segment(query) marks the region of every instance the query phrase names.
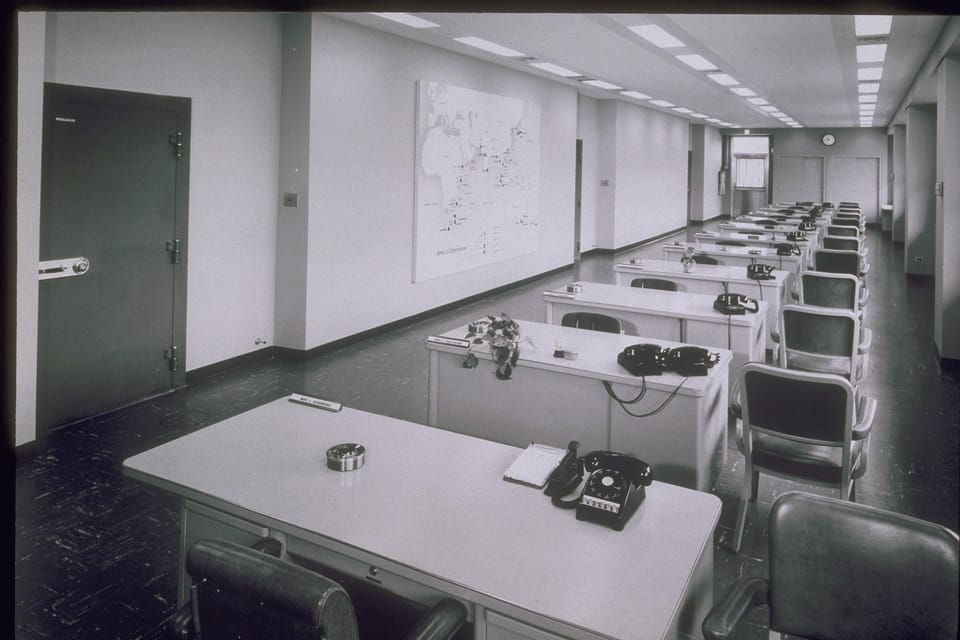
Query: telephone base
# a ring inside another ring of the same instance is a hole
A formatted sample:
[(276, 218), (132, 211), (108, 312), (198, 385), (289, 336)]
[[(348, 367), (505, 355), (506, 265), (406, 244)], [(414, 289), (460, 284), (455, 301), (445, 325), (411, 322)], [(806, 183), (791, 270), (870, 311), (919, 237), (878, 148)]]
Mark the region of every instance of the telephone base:
[(606, 526), (618, 531), (622, 531), (624, 527), (645, 497), (645, 485), (634, 485), (629, 488), (627, 498), (616, 513), (590, 506), (581, 501), (576, 508), (576, 519), (582, 521), (589, 521)]

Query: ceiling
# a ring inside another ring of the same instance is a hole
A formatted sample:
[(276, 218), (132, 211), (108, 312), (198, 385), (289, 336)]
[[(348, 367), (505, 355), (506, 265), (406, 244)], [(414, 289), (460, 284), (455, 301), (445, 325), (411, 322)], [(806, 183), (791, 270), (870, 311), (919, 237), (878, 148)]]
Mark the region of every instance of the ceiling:
[[(698, 53), (720, 70), (806, 128), (860, 127), (854, 15), (714, 14), (497, 13), (415, 13), (440, 26), (416, 29), (372, 14), (337, 12), (329, 15), (577, 87), (581, 94), (600, 99), (618, 99), (679, 115), (672, 107), (657, 107), (647, 100), (624, 97), (618, 90), (599, 89), (583, 83), (586, 78), (602, 80), (710, 117), (720, 122), (749, 129), (789, 126), (708, 77), (706, 71), (696, 71), (674, 57), (679, 54)], [(941, 15), (894, 15), (871, 127), (889, 125), (949, 17)], [(657, 25), (684, 43), (683, 48), (658, 48), (628, 28), (648, 24)], [(473, 35), (517, 51), (524, 57), (504, 57), (463, 44), (452, 38)], [(530, 66), (533, 61), (554, 63), (581, 75), (576, 78), (564, 78)], [(914, 101), (933, 102), (936, 96), (923, 89), (913, 96)], [(706, 122), (689, 114), (691, 121)]]

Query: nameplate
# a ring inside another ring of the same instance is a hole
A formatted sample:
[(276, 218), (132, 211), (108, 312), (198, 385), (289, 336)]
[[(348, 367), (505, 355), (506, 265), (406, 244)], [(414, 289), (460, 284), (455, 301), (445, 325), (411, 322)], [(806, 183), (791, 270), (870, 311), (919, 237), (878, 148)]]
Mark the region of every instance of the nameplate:
[(343, 404), (309, 396), (303, 394), (293, 393), (289, 399), (292, 402), (326, 410), (333, 412), (338, 412), (342, 409), (342, 405)]
[(562, 291), (557, 291), (552, 290), (548, 291), (544, 291), (542, 295), (549, 297), (572, 299), (576, 297), (576, 294), (572, 292)]
[(748, 239), (759, 240), (761, 236), (757, 235), (748, 235), (747, 237)]
[(470, 345), (469, 341), (465, 339), (452, 338), (440, 336), (429, 336), (426, 341), (432, 344), (450, 346), (467, 349)]
[(762, 255), (763, 251), (755, 249), (752, 249), (747, 252), (750, 255)]

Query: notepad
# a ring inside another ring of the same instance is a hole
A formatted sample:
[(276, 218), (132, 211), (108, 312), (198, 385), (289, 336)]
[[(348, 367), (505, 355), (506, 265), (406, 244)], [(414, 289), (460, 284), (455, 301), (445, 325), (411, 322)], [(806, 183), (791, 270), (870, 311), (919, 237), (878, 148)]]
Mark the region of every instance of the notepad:
[(504, 473), (504, 480), (516, 482), (539, 488), (544, 487), (550, 475), (559, 464), (568, 450), (535, 443), (531, 443), (527, 448), (523, 450)]

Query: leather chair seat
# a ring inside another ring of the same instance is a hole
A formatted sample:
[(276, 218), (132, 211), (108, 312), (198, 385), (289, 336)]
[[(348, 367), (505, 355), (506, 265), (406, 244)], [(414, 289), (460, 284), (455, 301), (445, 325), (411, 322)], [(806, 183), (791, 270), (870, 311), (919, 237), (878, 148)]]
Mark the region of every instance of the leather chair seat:
[(841, 356), (833, 357), (817, 354), (809, 354), (798, 352), (788, 352), (787, 355), (790, 369), (794, 369), (841, 375), (849, 375), (850, 371), (850, 358)]
[[(841, 480), (841, 456), (842, 450), (838, 447), (800, 443), (753, 431), (753, 465), (770, 471), (808, 480), (812, 482), (838, 484)], [(867, 456), (863, 455), (864, 440), (854, 440), (851, 445), (851, 477), (855, 479), (863, 476), (867, 469)], [(740, 452), (744, 452), (742, 421), (737, 421), (737, 445)]]

